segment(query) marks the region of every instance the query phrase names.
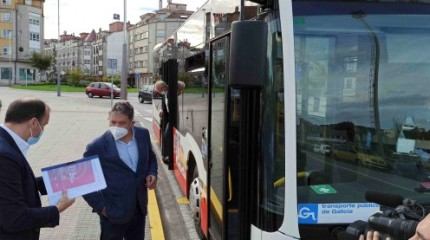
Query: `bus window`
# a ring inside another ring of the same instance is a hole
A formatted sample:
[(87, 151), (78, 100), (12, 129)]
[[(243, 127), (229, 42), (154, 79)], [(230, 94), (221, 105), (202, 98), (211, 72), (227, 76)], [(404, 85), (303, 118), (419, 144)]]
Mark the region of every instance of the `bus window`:
[(225, 203), (225, 194), (229, 191), (224, 191), (226, 182), (227, 172), (225, 165), (224, 157), (228, 156), (225, 152), (225, 147), (224, 143), (226, 138), (224, 129), (226, 128), (225, 117), (224, 111), (226, 107), (225, 96), (227, 78), (226, 69), (227, 64), (226, 59), (228, 48), (228, 40), (224, 38), (211, 43), (211, 56), (210, 97), (211, 101), (210, 126), (210, 137), (209, 141), (210, 157), (209, 181), (211, 186), (210, 193), (209, 226), (210, 235), (215, 239), (222, 239), (223, 233), (226, 232), (224, 228), (226, 224), (224, 212), (226, 208)]
[[(294, 25), (295, 68), (297, 128), (297, 145), (306, 160), (299, 170), (302, 181), (298, 181), (298, 195), (299, 209), (301, 204), (365, 202), (365, 192), (369, 190), (394, 193), (426, 203), (429, 198), (416, 189), (426, 190), (423, 183), (429, 182), (430, 136), (430, 98), (423, 87), (428, 85), (428, 77), (430, 73), (430, 55), (422, 53), (429, 52), (430, 28), (430, 16), (422, 14), (429, 11), (429, 5), (423, 4), (420, 11), (414, 3), (386, 3), (383, 8), (376, 8), (374, 4), (363, 2), (352, 4), (342, 2), (330, 3), (331, 8), (324, 8), (322, 2), (315, 3), (295, 2), (293, 7)], [(347, 223), (351, 219), (307, 219), (299, 217), (299, 223), (306, 225), (330, 223)], [(368, 219), (368, 213), (356, 211), (353, 218)], [(304, 239), (311, 238), (304, 229), (300, 234)]]
[(262, 93), (262, 98), (264, 102), (261, 109), (262, 115), (261, 125), (262, 127), (261, 135), (262, 141), (262, 162), (259, 166), (262, 178), (259, 187), (261, 196), (258, 217), (256, 225), (267, 231), (276, 231), (281, 225), (283, 221), (285, 188), (284, 186), (285, 166), (285, 147), (284, 124), (284, 90), (283, 79), (284, 75), (283, 70), (282, 41), (282, 37), (280, 31), (280, 25), (276, 24), (275, 19), (279, 16), (267, 16), (269, 24), (268, 45), (267, 55), (268, 57), (268, 66), (267, 79), (265, 79), (265, 87)]

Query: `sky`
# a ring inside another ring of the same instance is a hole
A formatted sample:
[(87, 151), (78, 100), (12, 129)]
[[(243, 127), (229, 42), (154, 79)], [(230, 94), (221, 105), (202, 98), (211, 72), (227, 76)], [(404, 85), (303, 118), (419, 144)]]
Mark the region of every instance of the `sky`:
[[(124, 20), (124, 1), (126, 2), (127, 13), (126, 20), (135, 25), (139, 20), (141, 15), (158, 9), (160, 0), (46, 0), (44, 5), (45, 23), (45, 32), (44, 39), (58, 39), (58, 28), (61, 35), (66, 31), (68, 35), (73, 33), (78, 36), (81, 32), (90, 32), (94, 29), (97, 33), (100, 27), (103, 30), (108, 30), (110, 23), (117, 21), (113, 19), (113, 14), (120, 14), (120, 21)], [(172, 3), (182, 3), (187, 4), (187, 10), (195, 11), (199, 7), (204, 4), (207, 0), (173, 0)], [(58, 25), (58, 2), (60, 5), (59, 9), (60, 15)], [(167, 0), (163, 0), (163, 9), (167, 4)]]

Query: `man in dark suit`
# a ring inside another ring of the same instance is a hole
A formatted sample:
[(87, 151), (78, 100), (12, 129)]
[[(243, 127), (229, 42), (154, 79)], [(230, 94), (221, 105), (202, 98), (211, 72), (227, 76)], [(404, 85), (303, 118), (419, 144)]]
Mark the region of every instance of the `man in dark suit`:
[(145, 227), (145, 219), (147, 212), (147, 189), (154, 189), (156, 185), (157, 175), (157, 162), (156, 157), (152, 149), (150, 137), (148, 130), (144, 128), (134, 126), (134, 110), (132, 105), (126, 101), (121, 101), (114, 104), (109, 114), (109, 131), (107, 131), (88, 145), (84, 157), (98, 155), (106, 181), (107, 188), (97, 192), (85, 195), (84, 198), (93, 209), (100, 216), (101, 240), (120, 240), (124, 239), (131, 240), (140, 240), (144, 239)]
[(24, 98), (13, 101), (9, 106), (6, 113), (4, 124), (0, 126), (0, 239), (5, 239), (9, 240), (18, 239), (34, 240), (39, 238), (40, 228), (45, 227), (56, 227), (59, 223), (59, 213), (68, 208), (74, 201), (74, 199), (68, 199), (65, 190), (63, 196), (55, 206), (41, 207), (40, 194), (46, 194), (46, 190), (41, 177), (35, 178), (34, 174), (26, 158), (30, 145), (35, 144), (41, 136), (44, 128), (49, 123), (50, 109), (43, 101), (32, 98)]

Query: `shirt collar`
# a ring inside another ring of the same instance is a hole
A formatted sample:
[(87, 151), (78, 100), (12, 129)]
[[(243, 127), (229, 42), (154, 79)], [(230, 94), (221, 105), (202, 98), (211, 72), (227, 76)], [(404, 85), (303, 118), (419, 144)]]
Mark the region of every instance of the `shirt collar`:
[(29, 144), (19, 136), (13, 131), (9, 128), (3, 124), (1, 124), (0, 127), (1, 127), (6, 130), (13, 139), (24, 156), (27, 157), (30, 146), (30, 144)]

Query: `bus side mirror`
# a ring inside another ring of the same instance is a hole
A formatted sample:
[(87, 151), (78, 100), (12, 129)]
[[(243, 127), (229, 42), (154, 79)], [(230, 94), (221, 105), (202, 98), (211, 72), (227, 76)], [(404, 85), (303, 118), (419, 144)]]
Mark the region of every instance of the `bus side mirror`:
[(263, 82), (266, 76), (267, 42), (268, 28), (267, 23), (260, 21), (239, 21), (232, 24), (230, 50), (230, 72), (229, 83), (231, 87), (240, 88), (260, 87), (261, 89), (264, 85)]

